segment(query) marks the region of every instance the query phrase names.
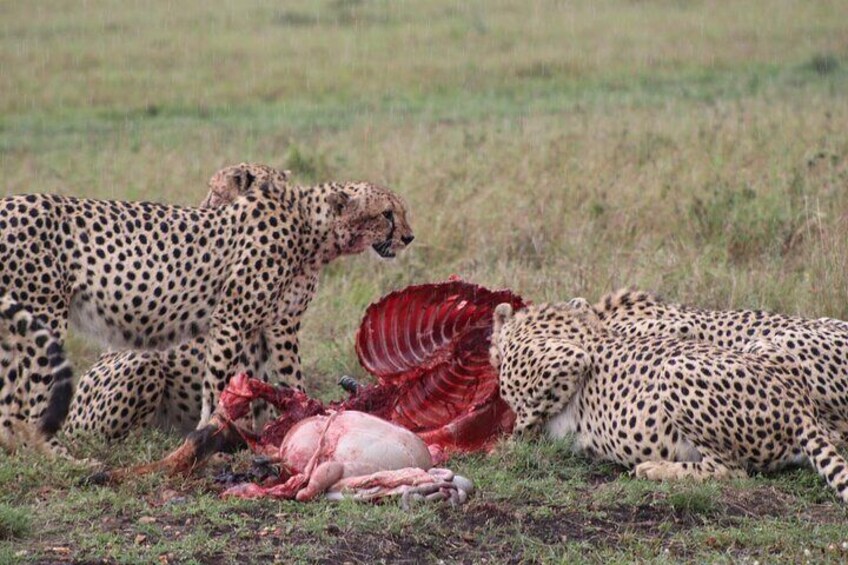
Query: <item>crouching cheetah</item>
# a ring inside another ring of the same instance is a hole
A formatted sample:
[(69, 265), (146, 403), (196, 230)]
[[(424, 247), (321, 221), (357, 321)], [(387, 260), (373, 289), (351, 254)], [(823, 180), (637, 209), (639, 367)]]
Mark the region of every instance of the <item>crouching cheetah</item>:
[(1, 296), (0, 301), (0, 447), (11, 451), (24, 446), (49, 452), (65, 453), (53, 437), (65, 418), (72, 389), (72, 372), (59, 341), (28, 310), (6, 296)]
[[(664, 302), (653, 294), (633, 289), (622, 289), (602, 297), (592, 308), (604, 325), (623, 335), (645, 335), (658, 334), (683, 335), (721, 347), (745, 350), (755, 347), (770, 347), (790, 353), (800, 365), (800, 375), (807, 383), (811, 400), (818, 410), (822, 422), (840, 443), (848, 443), (848, 323), (828, 318), (806, 319), (759, 311), (742, 310), (730, 311), (713, 311)], [(582, 299), (574, 299), (575, 303), (588, 304)]]
[(14, 196), (0, 201), (0, 292), (32, 311), (58, 339), (64, 340), (69, 322), (114, 348), (158, 349), (170, 346), (205, 333), (201, 425), (205, 424), (230, 376), (258, 364), (248, 357), (261, 339), (270, 369), (299, 387), (301, 379), (297, 335), (299, 316), (311, 298), (321, 267), (336, 258), (373, 248), (381, 257), (392, 257), (414, 239), (403, 200), (387, 188), (368, 183), (328, 183), (315, 186), (293, 186), (270, 174), (257, 174), (249, 167), (236, 167), (229, 181), (238, 185), (232, 202), (213, 208), (186, 208), (155, 203), (87, 200), (53, 195)]
[[(153, 427), (186, 435), (195, 429), (201, 417), (203, 371), (205, 364), (205, 338), (201, 336), (166, 350), (128, 350), (103, 354), (94, 365), (80, 377), (63, 431), (68, 434), (85, 433), (111, 440), (121, 439), (131, 431)], [(246, 357), (253, 363), (247, 372), (267, 381), (271, 378), (263, 365), (268, 354), (262, 339), (249, 345), (249, 353)], [(261, 423), (268, 417), (267, 406), (256, 403), (254, 422)]]
[(807, 459), (844, 501), (848, 502), (848, 466), (831, 442), (810, 399), (810, 389), (792, 355), (768, 350), (762, 355), (717, 347), (706, 343), (662, 335), (622, 336), (604, 327), (592, 309), (563, 303), (535, 305), (515, 313), (508, 303), (496, 307), (491, 354), (493, 363), (499, 370), (501, 395), (516, 413), (516, 434), (541, 429), (555, 438), (574, 433), (576, 450), (634, 468), (636, 476), (656, 480), (690, 477), (697, 479), (745, 476), (747, 471), (770, 471)]

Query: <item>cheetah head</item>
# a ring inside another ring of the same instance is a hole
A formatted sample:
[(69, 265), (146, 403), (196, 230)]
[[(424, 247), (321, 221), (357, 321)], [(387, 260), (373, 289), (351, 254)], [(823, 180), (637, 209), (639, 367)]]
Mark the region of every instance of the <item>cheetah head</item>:
[(200, 206), (206, 208), (213, 208), (228, 205), (251, 188), (266, 182), (271, 182), (283, 186), (287, 184), (291, 176), (291, 172), (287, 170), (279, 170), (269, 166), (257, 163), (243, 162), (237, 165), (228, 166), (216, 172), (208, 181), (209, 191)]
[(516, 414), (514, 436), (525, 436), (538, 433), (547, 420), (561, 412), (582, 386), (591, 368), (591, 358), (585, 348), (599, 330), (597, 318), (584, 302), (578, 303), (542, 304), (515, 312), (509, 304), (501, 304), (496, 307), (493, 319), (493, 332), (490, 350), (490, 362), (498, 370), (500, 395)]
[(627, 320), (662, 317), (665, 311), (674, 309), (674, 307), (652, 292), (642, 291), (634, 287), (627, 287), (612, 292), (604, 296), (593, 308), (602, 320), (611, 320), (622, 319)]
[(539, 432), (541, 422), (537, 405), (532, 398), (538, 384), (535, 378), (537, 366), (536, 352), (537, 346), (524, 322), (528, 315), (527, 309), (516, 312), (509, 303), (502, 303), (496, 307), (493, 318), (493, 329), (490, 350), (490, 363), (498, 371), (500, 396), (510, 407), (516, 415), (513, 437), (529, 437)]
[(327, 259), (342, 255), (361, 253), (370, 247), (382, 258), (393, 258), (413, 241), (414, 235), (409, 223), (406, 205), (400, 197), (389, 189), (376, 185), (362, 182), (331, 186), (326, 199), (332, 215), (332, 229), (327, 251)]

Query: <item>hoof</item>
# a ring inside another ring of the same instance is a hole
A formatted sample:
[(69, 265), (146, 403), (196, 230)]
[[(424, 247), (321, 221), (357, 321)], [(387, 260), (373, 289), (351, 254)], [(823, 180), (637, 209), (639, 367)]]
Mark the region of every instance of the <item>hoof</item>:
[(346, 375), (339, 378), (338, 385), (346, 392), (351, 395), (355, 395), (358, 391), (360, 387), (357, 381), (352, 377)]

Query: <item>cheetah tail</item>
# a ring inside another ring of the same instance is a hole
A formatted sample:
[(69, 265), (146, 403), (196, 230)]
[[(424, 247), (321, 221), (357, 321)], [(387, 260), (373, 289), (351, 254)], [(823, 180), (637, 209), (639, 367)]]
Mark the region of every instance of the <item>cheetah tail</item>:
[(2, 339), (21, 340), (27, 344), (27, 350), (37, 357), (31, 361), (45, 368), (42, 384), (46, 385), (49, 396), (46, 408), (42, 411), (37, 430), (47, 438), (52, 437), (59, 429), (68, 413), (73, 389), (72, 371), (63, 349), (61, 343), (47, 327), (22, 304), (3, 294), (0, 298), (0, 320), (4, 321), (4, 330), (8, 332)]
[(842, 501), (848, 503), (848, 463), (839, 453), (827, 434), (818, 423), (810, 422), (801, 435), (800, 439), (802, 448), (815, 469), (838, 494)]
[(73, 371), (60, 342), (46, 330), (42, 329), (48, 336), (47, 355), (52, 376), (52, 386), (48, 404), (42, 416), (39, 428), (46, 436), (51, 437), (59, 430), (68, 414), (73, 392)]

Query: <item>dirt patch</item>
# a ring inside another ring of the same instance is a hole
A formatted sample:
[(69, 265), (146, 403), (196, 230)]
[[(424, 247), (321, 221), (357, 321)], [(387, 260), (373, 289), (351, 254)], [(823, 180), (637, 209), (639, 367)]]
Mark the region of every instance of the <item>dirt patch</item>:
[(761, 517), (780, 516), (785, 514), (791, 506), (793, 498), (789, 495), (774, 488), (765, 488), (748, 489), (750, 490), (724, 489), (722, 496), (722, 504), (728, 512), (738, 516), (756, 518)]
[(327, 555), (319, 561), (323, 563), (372, 563), (379, 562), (402, 563), (419, 563), (445, 559), (457, 560), (457, 556), (449, 549), (452, 544), (449, 540), (437, 541), (431, 539), (426, 541), (415, 537), (363, 535), (357, 534), (337, 538), (330, 546)]
[[(773, 517), (785, 514), (792, 506), (792, 497), (770, 487), (743, 491), (729, 490), (707, 510), (691, 510), (676, 508), (663, 493), (650, 493), (638, 504), (593, 505), (587, 496), (585, 503), (567, 507), (528, 503), (518, 504), (508, 502), (474, 501), (460, 511), (446, 509), (441, 513), (439, 530), (431, 532), (409, 532), (402, 535), (385, 535), (361, 532), (330, 532), (322, 540), (328, 547), (324, 562), (372, 563), (379, 561), (409, 563), (442, 559), (470, 563), (486, 559), (509, 563), (520, 562), (523, 554), (521, 545), (515, 539), (531, 539), (540, 544), (552, 546), (570, 542), (582, 542), (599, 546), (615, 546), (627, 543), (631, 540), (654, 541), (665, 547), (676, 534), (701, 527), (705, 524), (722, 527), (737, 525), (747, 518)], [(838, 509), (830, 515), (828, 505), (820, 509), (811, 509), (811, 514), (817, 514), (815, 521), (840, 519)]]
[(618, 477), (627, 472), (627, 468), (622, 466), (617, 465), (610, 463), (589, 465), (589, 469), (582, 477), (585, 482), (591, 486), (596, 486), (616, 481)]
[[(813, 523), (842, 523), (845, 510), (835, 505), (806, 505), (799, 509), (796, 498), (772, 486), (744, 489), (725, 486), (713, 500), (691, 506), (680, 503), (673, 493), (650, 491), (633, 503), (594, 499), (592, 486), (578, 494), (578, 499), (563, 505), (546, 504), (541, 501), (474, 499), (460, 509), (440, 508), (437, 520), (425, 528), (410, 526), (401, 531), (360, 528), (351, 523), (331, 523), (319, 531), (299, 520), (296, 512), (281, 521), (276, 505), (259, 505), (248, 512), (243, 508), (223, 511), (224, 515), (232, 514), (225, 522), (212, 524), (203, 515), (175, 517), (164, 508), (193, 503), (198, 490), (215, 490), (210, 480), (172, 482), (169, 487), (144, 496), (150, 507), (149, 517), (120, 512), (102, 518), (96, 527), (102, 532), (118, 532), (125, 538), (147, 546), (176, 543), (199, 526), (206, 528), (211, 537), (228, 539), (227, 555), (201, 550), (194, 556), (208, 563), (223, 563), (231, 560), (233, 552), (261, 560), (283, 559), (294, 551), (302, 552), (310, 561), (362, 563), (410, 563), (444, 561), (467, 563), (486, 561), (516, 563), (525, 560), (527, 547), (550, 548), (554, 553), (568, 543), (586, 544), (595, 547), (625, 547), (637, 540), (667, 551), (678, 558), (685, 558), (693, 549), (674, 540), (679, 534), (697, 530), (706, 524), (717, 527), (732, 527), (753, 519), (796, 514)], [(69, 547), (65, 554), (51, 552), (52, 543), (47, 543), (40, 551), (46, 562), (75, 562), (76, 548)], [(164, 547), (162, 553), (153, 555), (162, 563), (180, 562)], [(143, 528), (143, 524), (155, 524), (156, 528)], [(241, 524), (237, 532), (232, 524)]]
[(442, 559), (469, 563), (487, 559), (508, 563), (521, 562), (523, 553), (521, 544), (516, 544), (516, 540), (531, 538), (540, 544), (553, 546), (568, 542), (585, 542), (595, 545), (614, 545), (628, 538), (666, 540), (678, 532), (702, 525), (704, 521), (700, 515), (675, 510), (669, 507), (646, 504), (583, 511), (572, 508), (487, 502), (470, 503), (463, 511), (444, 510), (441, 515), (441, 530), (428, 535), (424, 532), (411, 532), (407, 535), (381, 535), (351, 532), (330, 545), (325, 562), (369, 562), (381, 561), (409, 563)]
[(620, 506), (596, 513), (586, 513), (572, 510), (559, 512), (550, 517), (529, 521), (528, 532), (542, 541), (549, 544), (568, 541), (586, 541), (592, 543), (612, 544), (617, 542), (626, 536), (635, 535), (642, 539), (653, 538), (666, 538), (677, 532), (699, 525), (703, 522), (695, 516), (643, 504), (635, 507)]

